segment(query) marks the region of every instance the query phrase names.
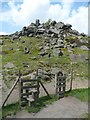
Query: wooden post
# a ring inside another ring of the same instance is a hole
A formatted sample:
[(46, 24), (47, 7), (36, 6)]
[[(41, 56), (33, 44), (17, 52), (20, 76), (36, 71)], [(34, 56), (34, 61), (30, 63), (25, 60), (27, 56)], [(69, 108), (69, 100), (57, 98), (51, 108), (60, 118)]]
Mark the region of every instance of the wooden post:
[(35, 77), (37, 80), (37, 100), (39, 97), (39, 85), (38, 74), (38, 68), (36, 71), (36, 77)]
[(70, 88), (70, 92), (72, 89), (72, 85), (73, 77), (73, 73), (72, 62), (71, 65), (71, 77)]
[(57, 89), (58, 91), (57, 84), (57, 74), (55, 74), (55, 91), (57, 95)]
[(19, 89), (18, 87), (19, 91), (19, 100), (20, 110), (21, 108), (21, 79), (19, 79), (19, 84), (18, 82)]
[[(66, 85), (66, 74), (64, 74), (65, 80), (64, 79), (65, 83), (64, 81), (63, 85)], [(65, 92), (66, 88), (66, 87), (67, 86), (63, 87), (63, 91)]]

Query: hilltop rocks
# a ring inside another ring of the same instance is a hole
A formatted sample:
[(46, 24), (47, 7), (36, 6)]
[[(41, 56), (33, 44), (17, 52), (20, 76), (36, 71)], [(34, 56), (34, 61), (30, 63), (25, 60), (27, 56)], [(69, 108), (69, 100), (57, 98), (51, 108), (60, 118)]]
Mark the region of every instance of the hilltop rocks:
[[(72, 30), (72, 25), (70, 24), (65, 24), (62, 22), (58, 22), (49, 20), (47, 23), (43, 23), (41, 24), (39, 19), (37, 19), (35, 23), (32, 23), (28, 26), (26, 27), (25, 25), (22, 29), (22, 31), (14, 33), (12, 36), (13, 36), (13, 40), (17, 39), (21, 36), (35, 36), (36, 37), (38, 35), (45, 37), (52, 38), (61, 38), (63, 41), (64, 37), (65, 36), (69, 35), (69, 34), (85, 36), (85, 34), (83, 33), (80, 34), (78, 31), (74, 30)], [(66, 31), (69, 33), (66, 35), (65, 31)]]
[(38, 18), (36, 21), (36, 26), (39, 26), (40, 24), (40, 20)]
[[(58, 22), (49, 20), (48, 22), (44, 23), (40, 23), (40, 21), (38, 18), (35, 23), (31, 23), (30, 25), (26, 27), (25, 25), (20, 32), (17, 32), (12, 35), (13, 40), (17, 39), (23, 36), (35, 37), (39, 39), (39, 38), (43, 38), (45, 40), (43, 46), (39, 47), (39, 54), (37, 54), (41, 57), (48, 55), (50, 53), (48, 52), (49, 50), (56, 51), (58, 51), (58, 49), (63, 48), (74, 48), (82, 45), (83, 41), (81, 39), (86, 35), (83, 33), (80, 34), (77, 30), (73, 30), (71, 24), (65, 24), (62, 22)], [(30, 52), (29, 48), (25, 47), (24, 49), (24, 53), (26, 54), (30, 53)], [(56, 55), (61, 56), (63, 55), (63, 53), (59, 51), (60, 52), (55, 53), (54, 52), (54, 56), (55, 54), (56, 53)], [(25, 43), (25, 40), (23, 40), (22, 43)], [(85, 39), (85, 43), (86, 45), (86, 41)], [(85, 46), (84, 48), (86, 49)], [(81, 48), (82, 50), (82, 47)]]
[(55, 27), (58, 29), (62, 29), (64, 25), (65, 24), (61, 22), (57, 22), (59, 23), (56, 23)]

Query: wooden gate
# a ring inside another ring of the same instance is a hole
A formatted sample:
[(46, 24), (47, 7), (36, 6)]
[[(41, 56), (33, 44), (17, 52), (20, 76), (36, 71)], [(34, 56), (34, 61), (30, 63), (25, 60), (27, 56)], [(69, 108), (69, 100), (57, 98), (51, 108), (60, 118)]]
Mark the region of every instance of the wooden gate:
[(19, 92), (20, 102), (20, 106), (21, 106), (28, 102), (29, 106), (31, 106), (32, 102), (37, 100), (39, 97), (39, 86), (40, 88), (38, 79), (25, 79), (27, 80), (23, 79), (20, 79), (19, 82)]
[(65, 93), (66, 85), (66, 75), (65, 75), (60, 72), (58, 72), (55, 76), (55, 83), (56, 93), (60, 99), (61, 98), (64, 97)]

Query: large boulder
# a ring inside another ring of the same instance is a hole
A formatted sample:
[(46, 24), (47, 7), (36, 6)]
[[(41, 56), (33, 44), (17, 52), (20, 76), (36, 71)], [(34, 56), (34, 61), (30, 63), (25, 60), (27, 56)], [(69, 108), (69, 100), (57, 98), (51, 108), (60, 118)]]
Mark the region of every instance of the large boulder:
[(38, 69), (38, 77), (44, 80), (50, 80), (51, 75), (52, 74), (44, 70), (40, 69)]
[(80, 47), (80, 49), (84, 50), (88, 50), (90, 49), (86, 46), (84, 45)]
[(63, 53), (60, 49), (58, 56), (63, 56)]
[(65, 26), (64, 24), (62, 28), (65, 29), (69, 29), (73, 26), (70, 24), (66, 24)]
[(48, 34), (52, 34), (53, 33), (57, 35), (61, 32), (60, 31), (54, 28), (55, 29), (50, 29), (48, 30)]
[(30, 52), (29, 48), (25, 47), (24, 49), (24, 53), (27, 54)]
[(83, 33), (79, 34), (84, 37), (87, 35)]
[(26, 31), (26, 26), (24, 26), (22, 30), (22, 31)]
[(76, 30), (69, 29), (69, 32), (72, 34), (78, 35), (79, 37), (80, 33)]
[(57, 22), (55, 21), (51, 21), (50, 25), (53, 26), (55, 26)]
[(59, 22), (55, 24), (55, 27), (58, 29), (62, 29), (64, 25), (64, 23), (60, 22)]
[(19, 36), (13, 35), (12, 40), (15, 40), (19, 38)]
[(44, 52), (40, 52), (39, 55), (43, 57), (44, 56), (48, 54), (47, 52), (43, 51)]
[(0, 45), (3, 45), (4, 44), (4, 40), (0, 39)]
[(7, 63), (5, 66), (4, 64), (4, 68), (8, 69), (9, 68), (14, 68), (16, 66), (11, 62)]
[(37, 29), (36, 35), (37, 34), (44, 34), (45, 30), (44, 28), (41, 28)]
[(39, 26), (40, 24), (40, 20), (38, 19), (36, 19), (36, 26)]

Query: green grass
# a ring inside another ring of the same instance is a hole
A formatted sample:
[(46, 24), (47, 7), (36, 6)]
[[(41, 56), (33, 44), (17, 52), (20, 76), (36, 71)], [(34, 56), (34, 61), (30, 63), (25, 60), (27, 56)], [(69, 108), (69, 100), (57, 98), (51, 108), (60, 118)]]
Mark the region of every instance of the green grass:
[[(28, 107), (30, 106), (25, 106), (25, 110), (29, 112), (30, 113), (36, 113), (40, 111), (43, 107), (47, 107), (45, 106), (51, 104), (54, 102), (58, 100), (58, 99), (57, 95), (50, 95), (50, 97), (46, 96), (44, 96), (40, 97), (38, 101), (33, 103), (32, 106)], [(88, 102), (88, 90), (90, 93), (90, 88), (88, 89), (89, 88), (84, 88), (82, 89), (77, 89), (73, 90), (70, 92), (66, 93), (65, 97), (66, 96), (71, 96), (75, 97), (80, 100), (83, 101)], [(14, 103), (16, 104), (7, 105), (7, 106), (3, 108), (2, 112), (2, 116), (5, 117), (8, 115), (15, 115), (19, 110), (19, 103)]]
[[(39, 51), (39, 47), (43, 46), (45, 40), (42, 38), (39, 39), (34, 37), (22, 37), (20, 40), (18, 39), (12, 42), (9, 42), (12, 40), (3, 38), (5, 42), (3, 46), (2, 44), (2, 51), (6, 53), (2, 55), (2, 67), (0, 68), (3, 68), (2, 71), (4, 77), (3, 78), (3, 79), (9, 87), (9, 83), (12, 79), (10, 76), (12, 76), (17, 74), (19, 70), (21, 71), (22, 75), (26, 75), (34, 71), (40, 67), (47, 69), (52, 69), (50, 68), (55, 66), (58, 67), (66, 72), (70, 69), (70, 63), (71, 61), (69, 57), (70, 52), (68, 52), (67, 48), (62, 48), (62, 50), (64, 53), (65, 54), (61, 57), (56, 56), (52, 56), (49, 60), (47, 56), (40, 58), (38, 55)], [(88, 64), (83, 62), (83, 63), (77, 61), (74, 66), (74, 70), (78, 70), (75, 72), (79, 73), (79, 75), (78, 77), (87, 79), (88, 77)], [(79, 54), (86, 55), (89, 53), (87, 51), (76, 49), (78, 48), (74, 48), (75, 54)], [(11, 62), (16, 66), (12, 69), (5, 69), (3, 66), (9, 62)], [(31, 53), (27, 54), (24, 54), (24, 49), (26, 45), (30, 50)], [(23, 63), (28, 63), (29, 67), (25, 67), (24, 68)], [(74, 36), (70, 36), (69, 39), (76, 39), (76, 37)], [(34, 57), (38, 58), (35, 60), (31, 59)], [(9, 48), (13, 48), (13, 50), (9, 50)], [(43, 63), (42, 65), (40, 62), (41, 60)], [(22, 41), (25, 41), (25, 43), (22, 43)], [(49, 64), (49, 65), (45, 63), (48, 62)], [(16, 50), (19, 49), (18, 51)], [(6, 77), (8, 76), (9, 76), (10, 77)], [(76, 65), (77, 64), (79, 65)], [(13, 80), (14, 82), (14, 79)]]
[[(30, 112), (35, 113), (39, 111), (48, 104), (52, 104), (54, 101), (58, 100), (58, 97), (55, 95), (51, 95), (50, 97), (46, 96), (40, 97), (38, 101), (33, 103), (33, 105), (31, 107), (27, 106), (25, 108), (26, 111)], [(19, 110), (19, 103), (17, 102), (18, 103), (8, 105), (3, 108), (2, 111), (2, 117), (4, 118), (9, 115), (15, 115)]]
[(85, 118), (82, 120), (90, 120), (90, 113), (86, 113), (81, 116), (81, 117)]
[(58, 98), (56, 95), (51, 95), (50, 97), (46, 96), (44, 96), (40, 98), (39, 99), (36, 103), (35, 101), (31, 107), (28, 107), (27, 105), (26, 109), (29, 113), (33, 112), (31, 113), (37, 113), (38, 112), (44, 107), (49, 104), (51, 104), (59, 99)]
[(3, 118), (9, 115), (15, 115), (19, 110), (19, 103), (18, 102), (16, 103), (5, 106), (2, 110), (2, 116)]
[(72, 96), (77, 98), (82, 101), (88, 102), (88, 93), (90, 90), (90, 88), (83, 88), (81, 89), (77, 89), (73, 90), (70, 92), (66, 93), (66, 96)]

